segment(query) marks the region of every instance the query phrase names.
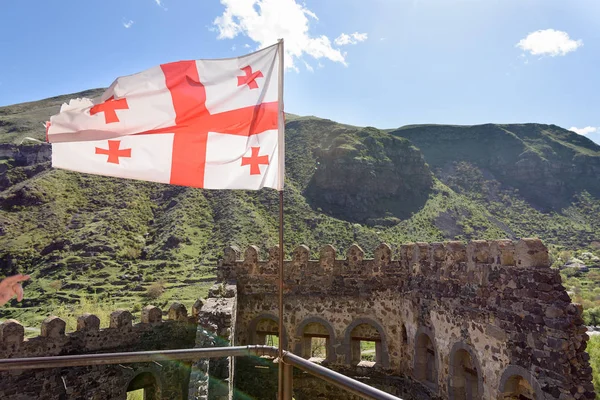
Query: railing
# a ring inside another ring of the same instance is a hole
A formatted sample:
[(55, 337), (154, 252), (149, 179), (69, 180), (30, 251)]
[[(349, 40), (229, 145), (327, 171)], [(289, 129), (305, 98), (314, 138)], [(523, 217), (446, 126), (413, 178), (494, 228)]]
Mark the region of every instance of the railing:
[[(0, 371), (84, 366), (162, 361), (166, 358), (179, 360), (192, 361), (204, 358), (215, 358), (231, 356), (265, 356), (278, 357), (278, 348), (270, 346), (256, 345), (217, 348), (202, 348), (171, 350), (93, 354), (26, 358), (0, 359)], [(312, 362), (286, 351), (283, 355), (284, 373), (284, 400), (292, 400), (292, 367), (296, 367), (362, 398), (376, 400), (401, 400), (399, 398)]]

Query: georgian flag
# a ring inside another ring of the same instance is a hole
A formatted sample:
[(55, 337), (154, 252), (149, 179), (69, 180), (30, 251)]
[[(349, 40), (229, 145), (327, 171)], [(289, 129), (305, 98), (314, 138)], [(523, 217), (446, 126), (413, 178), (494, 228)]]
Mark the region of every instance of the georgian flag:
[(283, 190), (284, 160), (283, 103), (282, 94), (283, 71), (281, 62), (283, 43), (280, 43), (248, 55), (233, 59), (183, 61), (160, 65), (140, 73), (118, 78), (95, 105), (90, 99), (76, 99), (62, 105), (60, 113), (52, 117), (47, 126), (47, 140), (52, 143), (52, 167), (81, 172), (210, 189), (258, 189), (265, 187)]

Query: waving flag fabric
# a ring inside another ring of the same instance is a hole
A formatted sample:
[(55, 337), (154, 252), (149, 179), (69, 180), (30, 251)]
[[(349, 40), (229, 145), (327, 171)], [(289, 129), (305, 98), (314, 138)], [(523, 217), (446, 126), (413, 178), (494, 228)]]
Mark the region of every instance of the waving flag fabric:
[(47, 140), (52, 143), (52, 166), (81, 172), (211, 189), (258, 189), (264, 187), (283, 189), (284, 160), (282, 78), (283, 69), (281, 62), (283, 43), (275, 45), (245, 56), (231, 59), (182, 61), (161, 65), (137, 74), (118, 78), (96, 103), (88, 99), (76, 99), (62, 106), (60, 113), (52, 117), (47, 126)]

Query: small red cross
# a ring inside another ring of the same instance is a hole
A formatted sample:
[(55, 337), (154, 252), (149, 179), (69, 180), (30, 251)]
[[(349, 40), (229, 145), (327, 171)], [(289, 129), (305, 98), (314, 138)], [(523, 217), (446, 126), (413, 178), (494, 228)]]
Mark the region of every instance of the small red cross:
[(116, 109), (129, 109), (127, 101), (125, 98), (116, 100), (114, 100), (114, 96), (112, 96), (103, 103), (95, 105), (90, 109), (90, 114), (94, 115), (101, 112), (104, 112), (105, 120), (106, 123), (120, 122), (120, 121), (116, 113)]
[(250, 157), (242, 157), (242, 166), (250, 165), (250, 175), (260, 175), (260, 169), (259, 165), (261, 164), (265, 165), (269, 165), (268, 155), (259, 156), (260, 147), (251, 147), (252, 153)]
[(107, 161), (109, 163), (119, 164), (119, 157), (131, 157), (131, 149), (119, 149), (121, 140), (108, 140), (108, 149), (104, 149), (96, 147), (95, 150), (95, 154), (109, 155)]
[(257, 89), (258, 85), (255, 80), (258, 78), (263, 78), (263, 74), (260, 70), (253, 73), (250, 65), (240, 69), (247, 75), (237, 77), (238, 81), (238, 87), (247, 84), (250, 89)]

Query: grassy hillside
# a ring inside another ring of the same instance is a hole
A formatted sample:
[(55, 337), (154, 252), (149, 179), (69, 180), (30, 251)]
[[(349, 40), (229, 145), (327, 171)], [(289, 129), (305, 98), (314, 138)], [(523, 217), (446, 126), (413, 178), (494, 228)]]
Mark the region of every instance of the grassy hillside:
[[(600, 236), (600, 186), (595, 178), (600, 170), (600, 147), (583, 137), (550, 125), (410, 126), (391, 131), (345, 125), (324, 119), (289, 115), (286, 129), (285, 251), (289, 253), (296, 245), (307, 244), (315, 257), (321, 245), (332, 244), (342, 253), (353, 243), (360, 244), (368, 254), (383, 240), (395, 248), (408, 241), (428, 241), (508, 238), (539, 236), (556, 251), (588, 249)], [(175, 299), (189, 306), (202, 295), (214, 279), (216, 263), (226, 245), (234, 244), (243, 248), (253, 243), (265, 250), (277, 242), (277, 195), (275, 191), (211, 191), (95, 176), (52, 169), (49, 165), (49, 146), (21, 141), (26, 137), (44, 139), (43, 122), (71, 97), (98, 96), (99, 90), (0, 108), (0, 276), (22, 271), (32, 274), (25, 301), (0, 309), (0, 318), (15, 317), (33, 324), (58, 309), (65, 311), (81, 302), (108, 301), (115, 307), (137, 308), (150, 303), (162, 306)]]

